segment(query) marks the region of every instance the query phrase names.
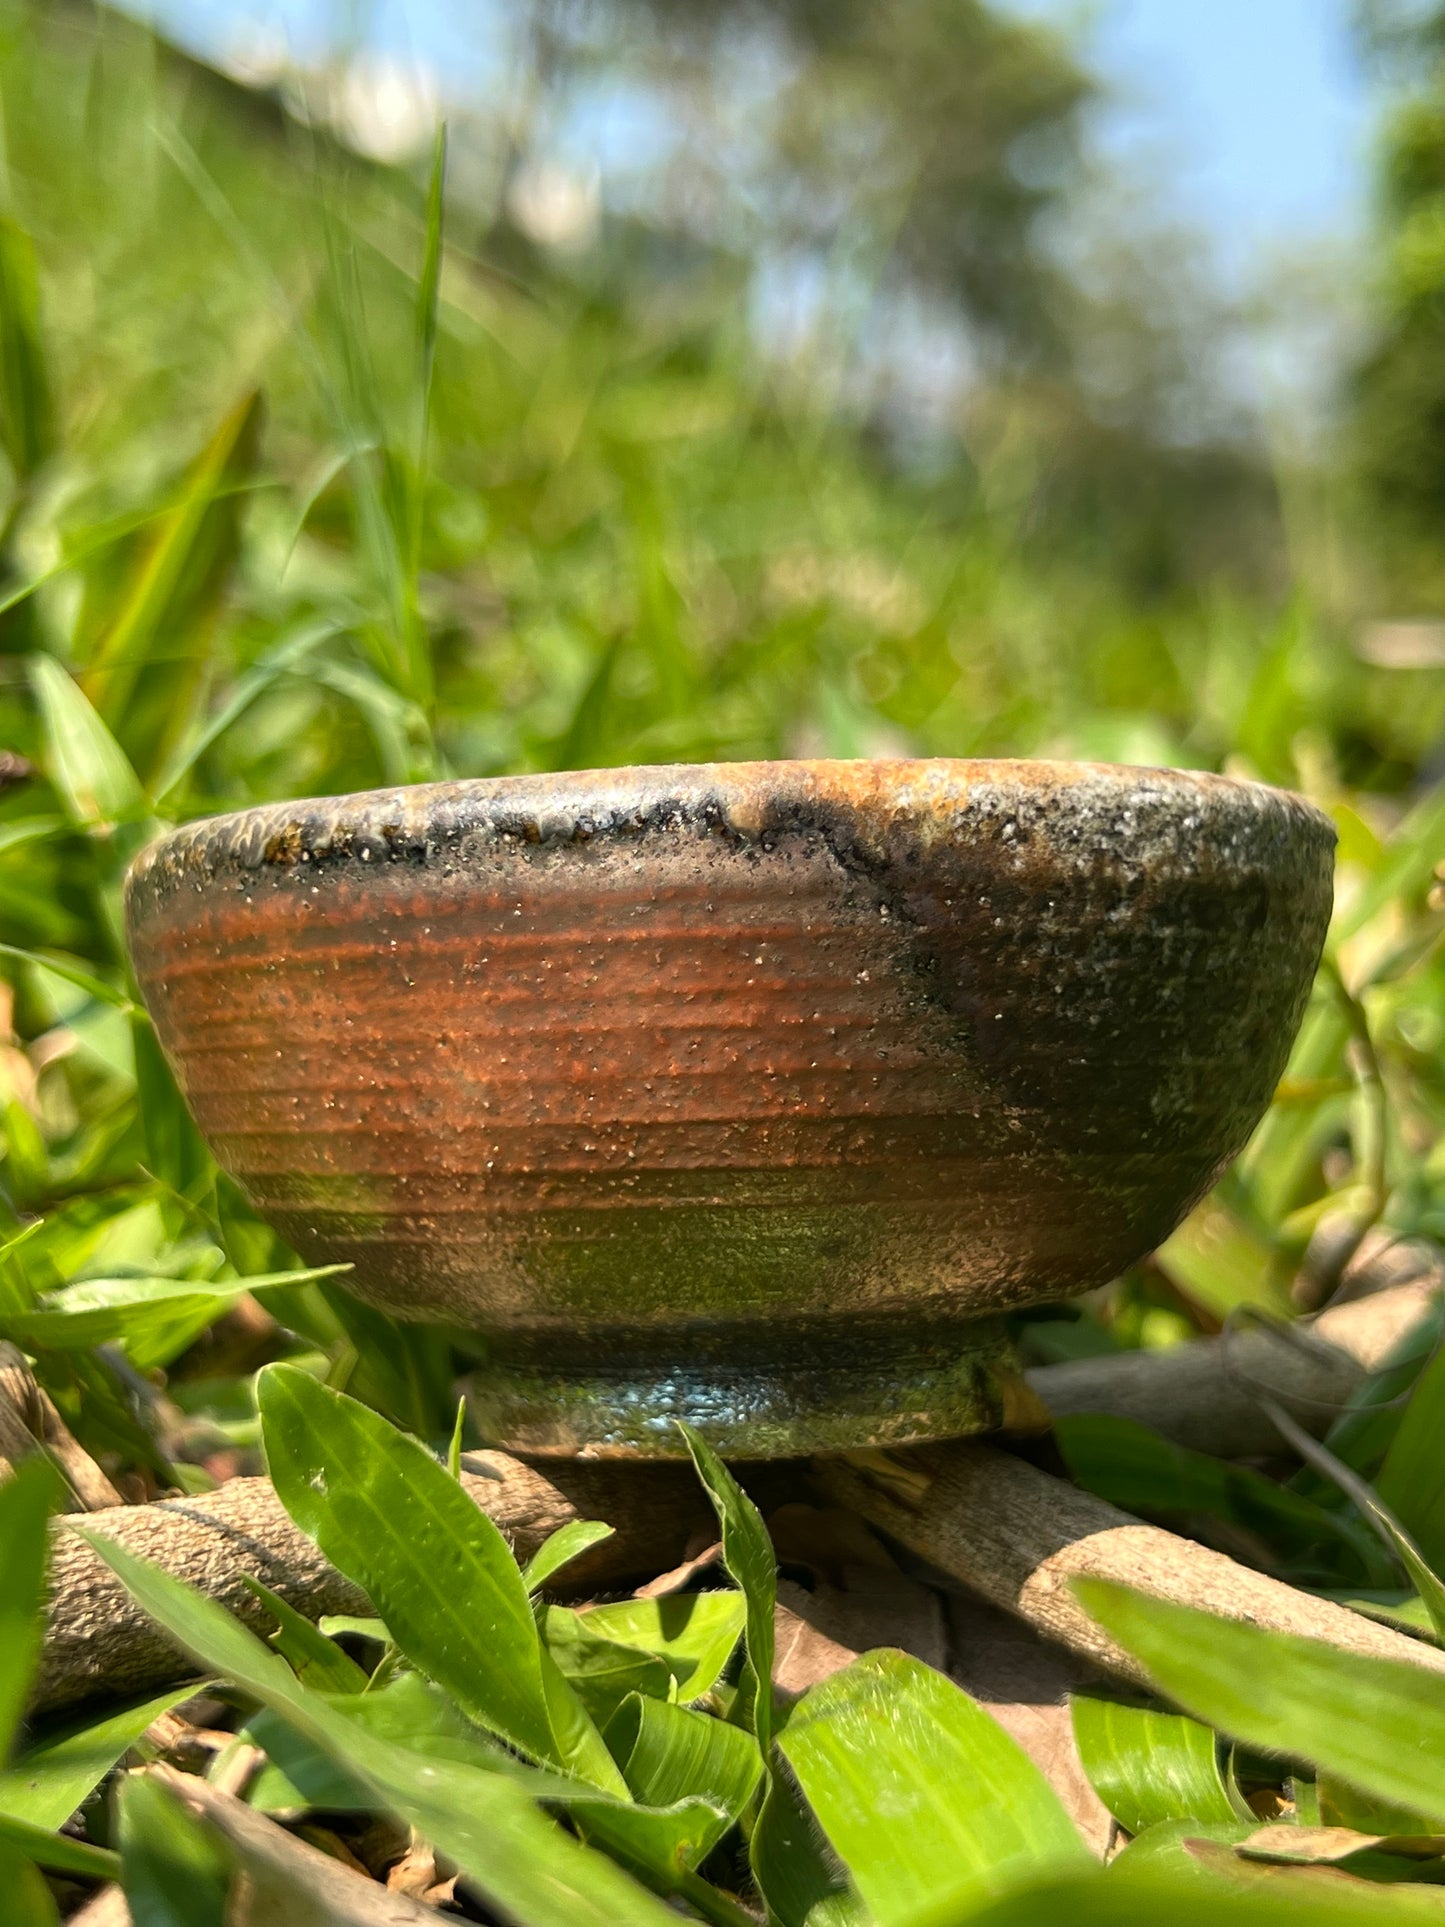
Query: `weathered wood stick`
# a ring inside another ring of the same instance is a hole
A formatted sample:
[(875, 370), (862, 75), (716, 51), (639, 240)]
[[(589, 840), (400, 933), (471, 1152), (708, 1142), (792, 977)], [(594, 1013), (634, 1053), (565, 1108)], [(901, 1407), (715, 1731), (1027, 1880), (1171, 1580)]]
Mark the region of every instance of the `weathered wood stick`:
[[(368, 1611), (360, 1590), (334, 1570), (291, 1521), (266, 1478), (238, 1478), (205, 1495), (86, 1514), (84, 1523), (217, 1600), (255, 1628), (270, 1631), (268, 1615), (243, 1584), (243, 1574), (253, 1574), (307, 1617)], [(647, 1575), (682, 1558), (692, 1536), (716, 1525), (690, 1467), (671, 1463), (635, 1465), (559, 1461), (543, 1471), (499, 1453), (478, 1452), (463, 1458), (465, 1487), (525, 1558), (556, 1528), (580, 1516), (615, 1524), (615, 1536), (593, 1549), (573, 1569), (580, 1584), (596, 1587), (621, 1574)], [(95, 1695), (137, 1692), (185, 1676), (187, 1661), (135, 1603), (102, 1560), (61, 1518), (53, 1529), (49, 1621), (32, 1705), (36, 1711), (57, 1709)]]
[[(1131, 1517), (1006, 1453), (973, 1442), (812, 1462), (812, 1481), (925, 1560), (1093, 1662), (1133, 1679), (1138, 1668), (1091, 1623), (1066, 1588), (1080, 1572), (1119, 1579), (1156, 1594), (1360, 1652), (1445, 1669), (1445, 1654), (1235, 1563), (1223, 1555)], [(293, 1526), (266, 1480), (234, 1480), (214, 1494), (94, 1514), (86, 1522), (160, 1564), (255, 1625), (265, 1626), (265, 1613), (243, 1586), (241, 1575), (251, 1571), (308, 1616), (365, 1610), (363, 1598)], [(617, 1537), (594, 1550), (583, 1583), (654, 1569), (676, 1558), (690, 1536), (709, 1524), (690, 1468), (675, 1464), (551, 1463), (545, 1473), (499, 1453), (469, 1455), (468, 1489), (526, 1557), (555, 1527), (581, 1515), (619, 1522)], [(57, 1532), (52, 1611), (35, 1705), (57, 1708), (94, 1694), (138, 1691), (184, 1675), (185, 1660), (137, 1607), (88, 1546), (63, 1529)]]
[(1085, 1412), (1106, 1412), (1139, 1420), (1180, 1444), (1218, 1456), (1238, 1458), (1279, 1452), (1281, 1438), (1257, 1400), (1260, 1393), (1278, 1399), (1303, 1427), (1319, 1435), (1364, 1378), (1414, 1347), (1425, 1348), (1433, 1338), (1442, 1280), (1423, 1279), (1334, 1307), (1285, 1338), (1259, 1327), (1197, 1340), (1169, 1351), (1136, 1351), (1037, 1368), (1027, 1374), (1029, 1384), (1055, 1416)]
[(1147, 1524), (997, 1448), (970, 1442), (895, 1453), (872, 1453), (814, 1462), (814, 1474), (830, 1498), (851, 1508), (907, 1549), (1091, 1662), (1126, 1679), (1143, 1682), (1142, 1668), (1089, 1619), (1068, 1588), (1070, 1579), (1083, 1575), (1116, 1580), (1157, 1596), (1283, 1632), (1316, 1638), (1352, 1653), (1402, 1660), (1445, 1672), (1444, 1652), (1238, 1564), (1225, 1555)]
[[(232, 1927), (340, 1927), (436, 1927), (437, 1911), (362, 1875), (290, 1833), (238, 1799), (193, 1775), (156, 1764), (144, 1770), (159, 1780), (194, 1813), (208, 1822), (230, 1843), (239, 1865), (226, 1916)], [(119, 1887), (104, 1888), (73, 1920), (85, 1927), (132, 1927), (132, 1916)]]
[(230, 1844), (240, 1865), (242, 1892), (232, 1894), (227, 1918), (232, 1927), (280, 1927), (281, 1923), (327, 1927), (436, 1927), (437, 1911), (366, 1876), (299, 1839), (234, 1796), (208, 1785), (204, 1780), (163, 1766), (147, 1768), (196, 1814), (211, 1824)]
[(121, 1494), (70, 1432), (50, 1397), (37, 1382), (23, 1353), (12, 1344), (0, 1342), (0, 1480), (8, 1477), (15, 1463), (42, 1448), (58, 1467), (83, 1510), (93, 1510), (122, 1504)]

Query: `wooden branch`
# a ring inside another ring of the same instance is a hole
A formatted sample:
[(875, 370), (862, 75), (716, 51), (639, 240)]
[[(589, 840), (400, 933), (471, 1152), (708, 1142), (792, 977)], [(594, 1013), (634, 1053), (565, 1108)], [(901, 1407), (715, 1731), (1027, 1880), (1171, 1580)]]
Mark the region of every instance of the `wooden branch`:
[[(1065, 1588), (1068, 1576), (1086, 1571), (1352, 1649), (1445, 1668), (1445, 1654), (1238, 1565), (1224, 1556), (1130, 1517), (1013, 1457), (977, 1443), (957, 1443), (890, 1455), (877, 1453), (813, 1462), (813, 1481), (923, 1558), (1092, 1661), (1133, 1677), (1134, 1666), (1088, 1622)], [(1402, 1343), (1418, 1342), (1433, 1311), (1433, 1287), (1412, 1284), (1337, 1308), (1319, 1319), (1304, 1357), (1266, 1334), (1241, 1334), (1227, 1364), (1219, 1341), (1045, 1370), (1032, 1376), (1057, 1410), (1122, 1410), (1187, 1443), (1234, 1451), (1278, 1449), (1277, 1435), (1230, 1373), (1247, 1369), (1317, 1426), (1325, 1413), (1300, 1401), (1342, 1397)], [(569, 1574), (584, 1589), (651, 1575), (683, 1558), (694, 1535), (710, 1533), (713, 1522), (689, 1466), (676, 1463), (548, 1461), (544, 1470), (499, 1453), (477, 1453), (465, 1459), (467, 1489), (527, 1557), (551, 1531), (577, 1517), (603, 1518), (618, 1531)], [(293, 1525), (264, 1479), (236, 1479), (207, 1495), (94, 1513), (87, 1522), (219, 1601), (256, 1628), (270, 1629), (265, 1613), (241, 1582), (251, 1572), (309, 1617), (366, 1610), (363, 1598)], [(185, 1659), (133, 1603), (105, 1564), (61, 1522), (55, 1527), (50, 1618), (35, 1699), (37, 1711), (67, 1706), (94, 1694), (140, 1692), (185, 1675)], [(757, 1468), (775, 1504), (808, 1480), (806, 1467)], [(1224, 1442), (1208, 1428), (1219, 1413)]]
[[(368, 1611), (360, 1589), (335, 1571), (290, 1520), (267, 1479), (232, 1479), (213, 1493), (94, 1513), (85, 1523), (222, 1603), (255, 1629), (270, 1631), (268, 1614), (243, 1585), (242, 1574), (254, 1574), (307, 1617)], [(462, 1482), (525, 1559), (556, 1528), (579, 1517), (604, 1519), (618, 1530), (571, 1569), (580, 1585), (595, 1587), (620, 1575), (646, 1576), (682, 1557), (692, 1536), (715, 1522), (689, 1465), (552, 1462), (544, 1472), (498, 1452), (467, 1454)], [(184, 1676), (190, 1663), (134, 1602), (103, 1561), (61, 1519), (53, 1528), (50, 1613), (33, 1705), (35, 1711), (58, 1709), (93, 1695), (140, 1692)]]
[(40, 1387), (24, 1354), (12, 1344), (0, 1342), (0, 1480), (7, 1477), (17, 1462), (42, 1448), (62, 1473), (83, 1510), (94, 1510), (121, 1505), (121, 1495), (97, 1464), (73, 1436), (48, 1394)]
[(161, 1765), (147, 1769), (229, 1842), (239, 1864), (242, 1893), (232, 1895), (227, 1919), (236, 1927), (273, 1927), (288, 1921), (326, 1922), (328, 1927), (436, 1927), (437, 1911), (370, 1878), (298, 1838), (233, 1795), (215, 1789), (205, 1781)]
[(1069, 1591), (1069, 1580), (1081, 1574), (1116, 1580), (1166, 1599), (1284, 1632), (1320, 1639), (1347, 1652), (1405, 1661), (1445, 1672), (1444, 1652), (1238, 1564), (1222, 1554), (1145, 1523), (1051, 1475), (990, 1446), (969, 1442), (896, 1453), (871, 1453), (814, 1462), (814, 1475), (832, 1500), (848, 1506), (908, 1550), (1093, 1663), (1129, 1680), (1143, 1682), (1142, 1668), (1091, 1621)]
[(1195, 1341), (1168, 1351), (1135, 1351), (1038, 1368), (1027, 1374), (1029, 1384), (1055, 1416), (1084, 1412), (1106, 1412), (1139, 1420), (1180, 1444), (1230, 1459), (1278, 1453), (1281, 1438), (1258, 1401), (1259, 1394), (1277, 1398), (1306, 1430), (1320, 1435), (1363, 1379), (1398, 1356), (1431, 1343), (1442, 1281), (1437, 1275), (1334, 1307), (1284, 1338), (1258, 1326)]
[[(227, 1919), (232, 1927), (278, 1927), (278, 1923), (332, 1927), (435, 1927), (437, 1912), (370, 1879), (295, 1836), (242, 1801), (201, 1779), (160, 1764), (145, 1769), (226, 1840), (235, 1855), (238, 1870), (228, 1902)], [(82, 1927), (132, 1927), (132, 1916), (119, 1886), (104, 1887), (72, 1920)]]

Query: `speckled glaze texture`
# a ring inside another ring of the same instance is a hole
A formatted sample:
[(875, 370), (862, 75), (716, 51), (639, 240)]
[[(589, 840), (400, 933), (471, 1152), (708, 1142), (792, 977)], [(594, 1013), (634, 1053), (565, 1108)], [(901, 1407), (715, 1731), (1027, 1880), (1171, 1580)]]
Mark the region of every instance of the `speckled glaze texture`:
[(166, 1051), (218, 1160), (308, 1259), (352, 1261), (355, 1290), (395, 1313), (461, 1322), (491, 1338), (478, 1416), (504, 1442), (529, 1450), (675, 1451), (674, 1416), (696, 1419), (724, 1451), (767, 1454), (962, 1433), (999, 1419), (998, 1311), (1104, 1282), (1163, 1239), (1246, 1140), (1284, 1066), (1329, 917), (1333, 832), (1322, 814), (1290, 794), (1205, 775), (1064, 763), (901, 761), (668, 767), (445, 784), (252, 810), (183, 828), (142, 855), (128, 883), (134, 965)]

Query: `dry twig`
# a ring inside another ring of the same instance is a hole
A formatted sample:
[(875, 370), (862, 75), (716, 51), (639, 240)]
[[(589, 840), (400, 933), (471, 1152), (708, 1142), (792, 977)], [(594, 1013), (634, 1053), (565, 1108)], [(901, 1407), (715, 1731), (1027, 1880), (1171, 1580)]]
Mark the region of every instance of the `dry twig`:
[(1261, 1394), (1277, 1398), (1305, 1429), (1320, 1434), (1364, 1379), (1410, 1347), (1428, 1341), (1444, 1277), (1439, 1271), (1365, 1298), (1342, 1303), (1285, 1336), (1258, 1327), (1198, 1340), (1165, 1352), (1135, 1351), (1038, 1368), (1028, 1374), (1028, 1383), (1055, 1416), (1084, 1412), (1106, 1412), (1139, 1420), (1178, 1443), (1216, 1456), (1234, 1458), (1278, 1453), (1282, 1441), (1259, 1400)]
[(1223, 1554), (1139, 1520), (994, 1447), (969, 1442), (893, 1454), (873, 1453), (814, 1463), (823, 1490), (925, 1561), (1105, 1670), (1139, 1683), (1145, 1677), (1137, 1662), (1105, 1635), (1076, 1602), (1068, 1581), (1085, 1575), (1119, 1581), (1156, 1596), (1276, 1630), (1314, 1638), (1352, 1653), (1406, 1661), (1445, 1672), (1444, 1652), (1236, 1563)]
[[(252, 1573), (308, 1617), (365, 1612), (368, 1604), (356, 1586), (336, 1572), (290, 1520), (267, 1479), (233, 1479), (213, 1493), (109, 1510), (87, 1516), (85, 1523), (217, 1600), (254, 1628), (270, 1630), (268, 1614), (242, 1583)], [(629, 1465), (559, 1462), (540, 1470), (500, 1453), (476, 1453), (463, 1461), (466, 1488), (526, 1558), (557, 1527), (579, 1517), (606, 1519), (618, 1529), (573, 1568), (581, 1586), (645, 1574), (679, 1559), (694, 1533), (712, 1518), (690, 1469), (676, 1464)], [(186, 1661), (133, 1600), (103, 1561), (60, 1520), (55, 1523), (51, 1567), (51, 1606), (35, 1698), (36, 1710), (56, 1709), (102, 1693), (139, 1692), (185, 1675)]]
[(120, 1493), (68, 1429), (49, 1395), (39, 1386), (24, 1355), (12, 1344), (0, 1342), (0, 1479), (7, 1477), (17, 1462), (37, 1450), (43, 1450), (61, 1472), (82, 1508), (91, 1511), (122, 1504)]

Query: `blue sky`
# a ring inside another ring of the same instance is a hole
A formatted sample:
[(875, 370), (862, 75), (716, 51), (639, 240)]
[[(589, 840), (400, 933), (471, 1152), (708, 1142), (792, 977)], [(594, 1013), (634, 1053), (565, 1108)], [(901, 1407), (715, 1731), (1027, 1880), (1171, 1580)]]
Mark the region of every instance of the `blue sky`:
[[(1372, 105), (1350, 43), (1348, 0), (1100, 0), (1083, 35), (1094, 63), (1115, 96), (1100, 128), (1106, 146), (1148, 171), (1173, 206), (1209, 233), (1228, 277), (1250, 279), (1277, 253), (1353, 238), (1366, 218)], [(1080, 11), (1053, 0), (1011, 0), (1016, 10), (1076, 21)]]
[[(1112, 97), (1099, 125), (1100, 141), (1158, 193), (1163, 210), (1176, 211), (1207, 234), (1226, 283), (1237, 290), (1256, 283), (1276, 257), (1357, 235), (1366, 209), (1371, 102), (1350, 51), (1347, 0), (1001, 0), (1015, 10), (1073, 22)], [(377, 38), (390, 48), (406, 47), (456, 79), (485, 71), (489, 52), (463, 24), (483, 20), (490, 9), (470, 0), (215, 0), (152, 0), (159, 15), (195, 42), (215, 44), (257, 23), (281, 29), (298, 49), (314, 47), (322, 23), (370, 17)]]

